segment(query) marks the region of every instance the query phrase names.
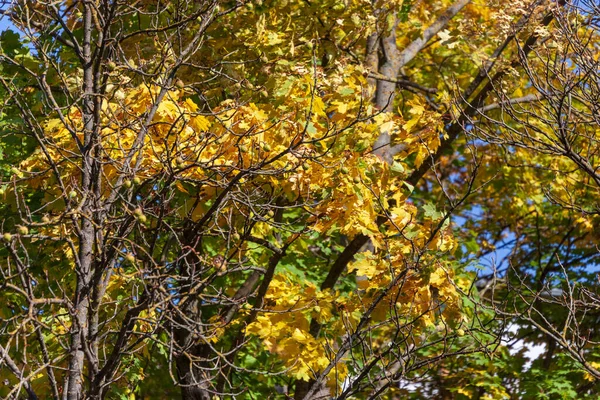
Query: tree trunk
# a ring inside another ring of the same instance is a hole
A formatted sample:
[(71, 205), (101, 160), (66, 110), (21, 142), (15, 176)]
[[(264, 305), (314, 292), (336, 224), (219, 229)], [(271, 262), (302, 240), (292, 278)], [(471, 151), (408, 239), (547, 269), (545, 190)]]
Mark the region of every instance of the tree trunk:
[[(90, 285), (92, 273), (93, 253), (95, 233), (93, 224), (91, 219), (94, 211), (93, 206), (94, 164), (93, 151), (95, 124), (94, 75), (92, 59), (92, 6), (86, 2), (84, 6), (82, 62), (83, 66), (83, 93), (82, 110), (84, 135), (82, 153), (82, 174), (80, 190), (83, 194), (83, 204), (79, 220), (80, 230), (78, 234), (78, 242), (79, 246), (76, 263), (77, 281), (74, 302), (74, 314), (71, 338), (68, 380), (66, 394), (66, 400), (78, 400), (84, 398), (82, 385), (84, 360), (84, 348), (87, 335)], [(72, 208), (76, 207), (75, 200), (69, 202), (68, 207)]]
[[(178, 345), (177, 354), (175, 358), (178, 377), (178, 383), (181, 387), (182, 400), (211, 400), (214, 394), (208, 390), (211, 381), (211, 377), (201, 368), (206, 365), (205, 361), (210, 351), (209, 347), (202, 344), (196, 344), (192, 330), (194, 327), (189, 325), (189, 321), (183, 321), (180, 317), (176, 319), (175, 340)], [(179, 312), (197, 322), (201, 322), (201, 312), (199, 308), (199, 301), (190, 299)]]

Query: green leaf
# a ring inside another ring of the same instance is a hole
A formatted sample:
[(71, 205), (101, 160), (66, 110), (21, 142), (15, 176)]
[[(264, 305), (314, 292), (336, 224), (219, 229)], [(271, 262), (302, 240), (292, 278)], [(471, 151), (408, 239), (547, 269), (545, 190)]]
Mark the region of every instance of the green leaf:
[(436, 207), (432, 203), (428, 202), (423, 206), (424, 214), (425, 216), (432, 219), (433, 220), (437, 220), (441, 218), (444, 214), (441, 212), (437, 211)]

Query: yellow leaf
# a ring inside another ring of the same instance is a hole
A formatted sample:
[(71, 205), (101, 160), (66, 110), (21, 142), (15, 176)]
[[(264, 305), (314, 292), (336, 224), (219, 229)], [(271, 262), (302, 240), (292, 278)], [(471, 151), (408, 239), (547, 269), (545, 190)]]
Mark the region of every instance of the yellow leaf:
[(432, 286), (436, 287), (440, 287), (449, 283), (448, 282), (446, 271), (442, 268), (438, 268), (430, 275), (430, 279), (429, 281)]
[(315, 97), (312, 105), (313, 109), (313, 112), (317, 115), (321, 116), (325, 116), (325, 106), (321, 98), (319, 97)]

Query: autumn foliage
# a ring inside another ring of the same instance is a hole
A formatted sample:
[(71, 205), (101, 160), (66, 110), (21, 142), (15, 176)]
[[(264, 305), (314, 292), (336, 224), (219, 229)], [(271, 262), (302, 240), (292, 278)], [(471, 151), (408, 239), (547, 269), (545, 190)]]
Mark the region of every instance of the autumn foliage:
[[(594, 2), (462, 0), (419, 1), (313, 0), (41, 1), (13, 0), (0, 7), (8, 28), (0, 35), (0, 230), (3, 238), (0, 253), (0, 395), (7, 398), (102, 399), (328, 398), (551, 399), (595, 398), (600, 391), (598, 266), (600, 91), (598, 7)], [(538, 357), (525, 354), (533, 345), (544, 348)]]

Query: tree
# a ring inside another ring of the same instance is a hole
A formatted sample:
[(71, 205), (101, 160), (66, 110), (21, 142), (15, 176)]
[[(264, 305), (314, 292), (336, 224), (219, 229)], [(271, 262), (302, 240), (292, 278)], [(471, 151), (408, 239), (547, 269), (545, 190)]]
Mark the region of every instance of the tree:
[[(14, 0), (3, 5), (2, 12), (14, 27), (0, 36), (2, 218), (0, 346), (4, 398), (181, 398), (188, 399), (288, 397), (298, 399), (433, 396), (440, 398), (580, 398), (598, 393), (597, 279), (598, 173), (598, 8), (592, 3), (521, 0), (508, 6), (492, 1), (298, 1), (154, 0), (42, 1)], [(547, 345), (543, 359), (527, 370), (522, 354), (511, 354), (506, 338), (508, 325), (521, 336)], [(506, 261), (478, 271), (495, 249), (505, 247)]]

